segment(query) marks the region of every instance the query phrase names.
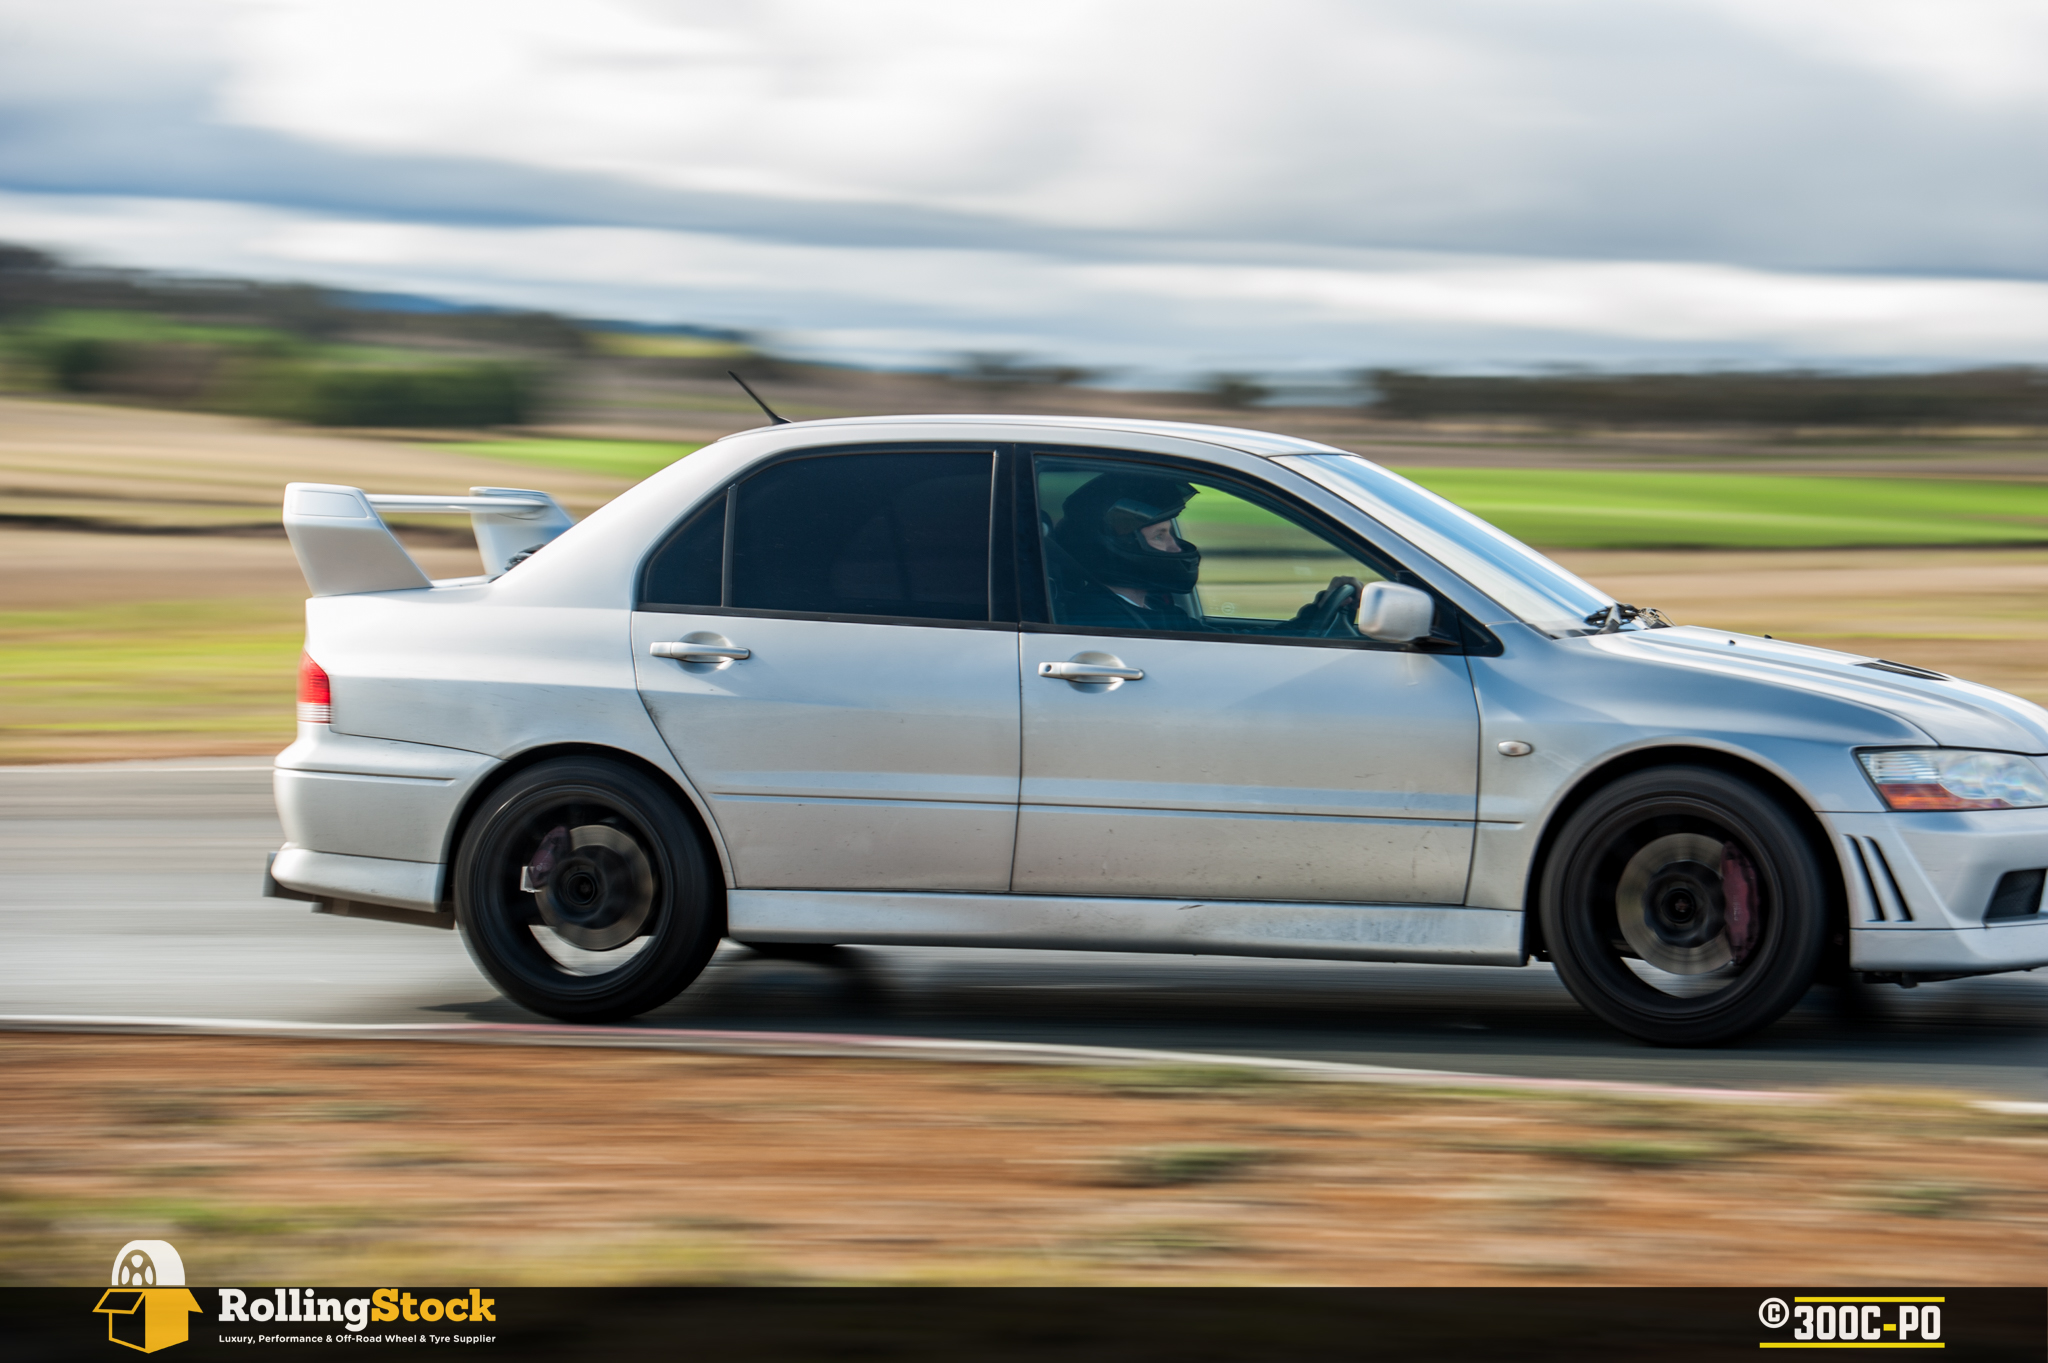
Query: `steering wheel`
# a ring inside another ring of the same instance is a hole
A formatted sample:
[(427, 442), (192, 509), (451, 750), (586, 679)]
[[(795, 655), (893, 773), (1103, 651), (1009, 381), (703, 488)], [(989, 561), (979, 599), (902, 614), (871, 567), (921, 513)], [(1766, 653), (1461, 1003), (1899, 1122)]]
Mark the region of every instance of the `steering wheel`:
[(1355, 622), (1355, 614), (1362, 586), (1356, 577), (1337, 576), (1296, 614), (1296, 623), (1302, 633), (1310, 637), (1359, 637)]

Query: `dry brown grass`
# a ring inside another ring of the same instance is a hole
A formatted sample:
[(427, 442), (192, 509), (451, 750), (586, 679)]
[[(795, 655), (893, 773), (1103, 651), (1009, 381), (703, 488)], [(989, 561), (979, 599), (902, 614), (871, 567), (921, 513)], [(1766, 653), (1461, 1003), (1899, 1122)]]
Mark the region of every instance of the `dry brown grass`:
[[(308, 430), (243, 418), (65, 402), (0, 399), (0, 517), (61, 518), (140, 528), (235, 529), (277, 534), (283, 485), (291, 481), (342, 482), (389, 492), (451, 492), (477, 485), (506, 485), (519, 466), (422, 443)], [(580, 515), (618, 494), (628, 480), (566, 470), (548, 471), (549, 489)]]
[(478, 1279), (503, 1284), (770, 1282), (1706, 1285), (1785, 1281), (1848, 1286), (1914, 1278), (1960, 1285), (2010, 1283), (2048, 1247), (2048, 1124), (1980, 1111), (1949, 1095), (1850, 1095), (1804, 1107), (1252, 1081), (1235, 1071), (1087, 1072), (984, 1066), (435, 1045), (13, 1035), (0, 1041), (10, 1116), (0, 1131), (0, 1279), (10, 1284), (97, 1283), (111, 1247), (137, 1237), (172, 1239), (196, 1281), (329, 1282)]
[(1624, 601), (1660, 607), (1679, 623), (1708, 625), (1916, 664), (2048, 703), (2048, 550), (1895, 549), (1842, 551), (1557, 552), (1556, 559)]

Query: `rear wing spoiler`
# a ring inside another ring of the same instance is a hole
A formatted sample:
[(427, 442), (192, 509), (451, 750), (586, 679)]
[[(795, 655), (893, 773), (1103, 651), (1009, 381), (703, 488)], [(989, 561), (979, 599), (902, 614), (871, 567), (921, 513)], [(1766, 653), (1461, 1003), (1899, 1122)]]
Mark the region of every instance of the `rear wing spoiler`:
[(366, 493), (354, 487), (293, 482), (286, 487), (282, 520), (312, 594), (317, 597), (428, 587), (430, 580), (384, 521), (380, 511), (469, 514), (487, 577), (502, 575), (517, 557), (545, 545), (572, 525), (572, 517), (548, 494), (532, 490), (476, 487), (466, 496)]

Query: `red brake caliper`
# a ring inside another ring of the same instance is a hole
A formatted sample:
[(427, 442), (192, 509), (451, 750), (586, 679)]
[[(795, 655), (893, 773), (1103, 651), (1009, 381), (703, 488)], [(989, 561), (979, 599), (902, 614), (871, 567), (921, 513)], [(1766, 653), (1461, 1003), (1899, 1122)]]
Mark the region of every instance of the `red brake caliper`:
[(1733, 963), (1738, 968), (1743, 965), (1756, 943), (1760, 927), (1758, 912), (1755, 868), (1741, 848), (1732, 843), (1723, 843), (1721, 871), (1726, 925)]
[(566, 826), (558, 826), (549, 832), (542, 840), (531, 860), (521, 871), (520, 889), (525, 892), (537, 892), (547, 887), (554, 866), (569, 849), (569, 832)]

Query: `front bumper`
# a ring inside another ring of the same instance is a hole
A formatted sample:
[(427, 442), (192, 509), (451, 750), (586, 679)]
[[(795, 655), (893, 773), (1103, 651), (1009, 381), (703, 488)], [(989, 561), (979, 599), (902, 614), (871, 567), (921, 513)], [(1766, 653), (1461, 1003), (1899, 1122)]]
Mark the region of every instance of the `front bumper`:
[(2002, 877), (2009, 872), (2048, 868), (2048, 809), (1940, 813), (1826, 814), (1848, 891), (1851, 968), (1866, 972), (1935, 975), (2002, 973), (2048, 966), (2048, 915), (2037, 911), (2027, 916), (1986, 921), (1986, 912)]

